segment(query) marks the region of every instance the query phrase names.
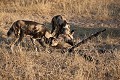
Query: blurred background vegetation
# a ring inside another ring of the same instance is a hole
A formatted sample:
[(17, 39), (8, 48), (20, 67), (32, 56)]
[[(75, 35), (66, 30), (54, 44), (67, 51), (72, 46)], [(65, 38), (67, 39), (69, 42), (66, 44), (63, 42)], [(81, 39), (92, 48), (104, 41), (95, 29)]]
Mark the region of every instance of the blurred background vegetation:
[(63, 16), (63, 14), (68, 17), (74, 17), (78, 18), (83, 17), (94, 19), (103, 20), (113, 19), (120, 18), (120, 0), (0, 0), (0, 13), (16, 13), (21, 14), (21, 13), (26, 15), (29, 14), (36, 13), (40, 14), (44, 14), (52, 16), (58, 14), (62, 14)]

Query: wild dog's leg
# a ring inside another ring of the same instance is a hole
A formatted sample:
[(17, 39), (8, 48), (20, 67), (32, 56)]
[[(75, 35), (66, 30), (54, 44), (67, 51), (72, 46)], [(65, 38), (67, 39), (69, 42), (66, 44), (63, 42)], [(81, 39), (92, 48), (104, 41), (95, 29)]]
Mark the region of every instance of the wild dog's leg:
[(35, 45), (35, 40), (39, 42), (40, 45), (44, 48), (46, 48), (46, 46), (45, 46), (43, 41), (41, 40), (43, 39), (36, 39), (30, 38), (36, 51), (39, 51), (39, 48), (38, 50), (36, 43)]
[(22, 40), (24, 36), (24, 33), (21, 29), (20, 31), (20, 37), (16, 39), (12, 45), (11, 46), (12, 53), (13, 51), (14, 45), (17, 45), (17, 47)]
[(30, 38), (34, 47), (35, 44), (34, 42), (36, 41), (32, 38)]
[(13, 48), (14, 48), (15, 43), (18, 39), (17, 37), (16, 40), (12, 43), (11, 43), (10, 47), (11, 45), (11, 51), (14, 52)]
[(22, 40), (24, 36), (24, 31), (22, 30), (20, 30), (20, 35), (19, 39), (15, 42), (15, 45), (17, 45), (17, 47)]
[(37, 39), (37, 40), (42, 47), (45, 48), (47, 46), (45, 46), (43, 41), (41, 40), (43, 39)]
[(37, 47), (35, 43), (35, 40), (37, 39), (30, 38), (34, 47), (36, 51), (38, 51)]

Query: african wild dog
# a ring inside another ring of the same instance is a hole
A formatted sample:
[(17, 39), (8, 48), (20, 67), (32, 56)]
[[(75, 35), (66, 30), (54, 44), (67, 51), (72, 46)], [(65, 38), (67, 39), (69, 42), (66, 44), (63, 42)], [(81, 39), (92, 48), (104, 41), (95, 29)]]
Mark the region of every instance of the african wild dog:
[(52, 26), (52, 28), (51, 33), (54, 34), (55, 37), (57, 38), (59, 35), (60, 34), (64, 33), (63, 32), (63, 27), (65, 27), (67, 23), (65, 19), (64, 21), (61, 15), (57, 15), (53, 17), (51, 22)]
[(11, 27), (7, 33), (8, 38), (9, 36), (10, 38), (11, 34), (15, 34), (15, 37), (19, 39), (17, 40), (16, 38), (16, 40), (11, 46), (12, 51), (13, 51), (13, 47), (14, 45), (18, 45), (22, 40), (25, 34), (26, 35), (30, 35), (31, 37), (31, 38), (33, 45), (35, 45), (34, 42), (33, 38), (34, 39), (35, 39), (44, 47), (45, 47), (42, 40), (43, 37), (47, 39), (48, 39), (53, 36), (52, 35), (50, 32), (44, 25), (37, 22), (24, 20), (18, 20), (14, 22)]
[(66, 25), (63, 29), (63, 33), (61, 34), (59, 34), (58, 38), (53, 38), (52, 36), (53, 39), (51, 41), (51, 46), (55, 47), (64, 48), (65, 48), (69, 46), (73, 46), (74, 45), (73, 38), (74, 30), (70, 30), (70, 26), (68, 25)]

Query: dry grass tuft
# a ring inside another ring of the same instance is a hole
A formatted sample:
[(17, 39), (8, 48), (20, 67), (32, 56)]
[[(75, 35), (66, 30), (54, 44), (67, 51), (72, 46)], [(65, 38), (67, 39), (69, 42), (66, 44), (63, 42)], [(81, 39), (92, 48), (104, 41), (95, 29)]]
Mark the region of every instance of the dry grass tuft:
[(32, 1), (26, 0), (12, 0), (10, 1), (6, 0), (2, 1), (2, 0), (0, 2), (1, 7), (0, 5), (0, 12), (3, 13), (14, 13), (20, 15), (21, 18), (21, 14), (29, 15), (31, 14), (38, 15), (43, 14), (52, 16), (57, 14), (61, 14), (66, 16), (67, 17), (73, 18), (74, 17), (85, 17), (93, 19), (99, 19), (103, 20), (107, 19), (116, 18), (120, 16), (119, 14), (120, 6), (119, 4), (120, 2), (119, 0), (115, 1), (117, 0), (99, 0), (101, 1), (95, 0), (30, 0)]
[[(120, 79), (120, 51), (115, 45), (114, 47), (112, 42), (110, 45), (102, 39), (101, 38), (99, 39), (92, 39), (95, 41), (91, 41), (85, 44), (80, 46), (81, 47), (76, 48), (74, 52), (70, 54), (67, 52), (60, 52), (62, 51), (58, 49), (48, 48), (44, 51), (39, 45), (38, 47), (40, 48), (40, 52), (35, 52), (35, 51), (31, 45), (31, 42), (27, 41), (26, 42), (22, 42), (21, 49), (23, 50), (19, 50), (19, 49), (17, 46), (14, 53), (11, 53), (11, 51), (9, 47), (5, 42), (5, 40), (3, 40), (1, 41), (0, 50), (0, 79), (3, 80), (10, 80), (8, 79), (17, 80), (15, 79), (20, 80), (93, 80), (97, 79), (98, 80), (116, 80)], [(110, 43), (110, 38), (109, 41)]]

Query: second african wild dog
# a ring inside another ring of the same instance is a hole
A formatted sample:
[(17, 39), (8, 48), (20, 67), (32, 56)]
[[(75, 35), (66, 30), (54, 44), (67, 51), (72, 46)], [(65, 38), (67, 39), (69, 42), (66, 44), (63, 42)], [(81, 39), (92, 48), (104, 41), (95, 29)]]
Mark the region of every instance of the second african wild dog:
[(48, 38), (52, 37), (51, 33), (50, 32), (44, 25), (37, 22), (24, 20), (18, 20), (14, 22), (11, 27), (7, 33), (8, 38), (9, 36), (10, 38), (11, 34), (15, 34), (15, 37), (19, 39), (17, 40), (16, 38), (16, 41), (12, 44), (11, 48), (13, 52), (13, 47), (14, 45), (18, 45), (22, 40), (25, 34), (26, 35), (30, 35), (31, 37), (32, 43), (34, 44), (33, 38), (34, 39), (35, 39), (44, 47), (45, 47), (42, 40), (43, 37), (48, 39)]
[(59, 34), (58, 38), (53, 38), (51, 42), (51, 46), (61, 48), (65, 48), (71, 46), (75, 45), (74, 44), (73, 39), (74, 30), (70, 30), (70, 26), (66, 24), (65, 28), (64, 26), (63, 29), (63, 33), (61, 34)]

